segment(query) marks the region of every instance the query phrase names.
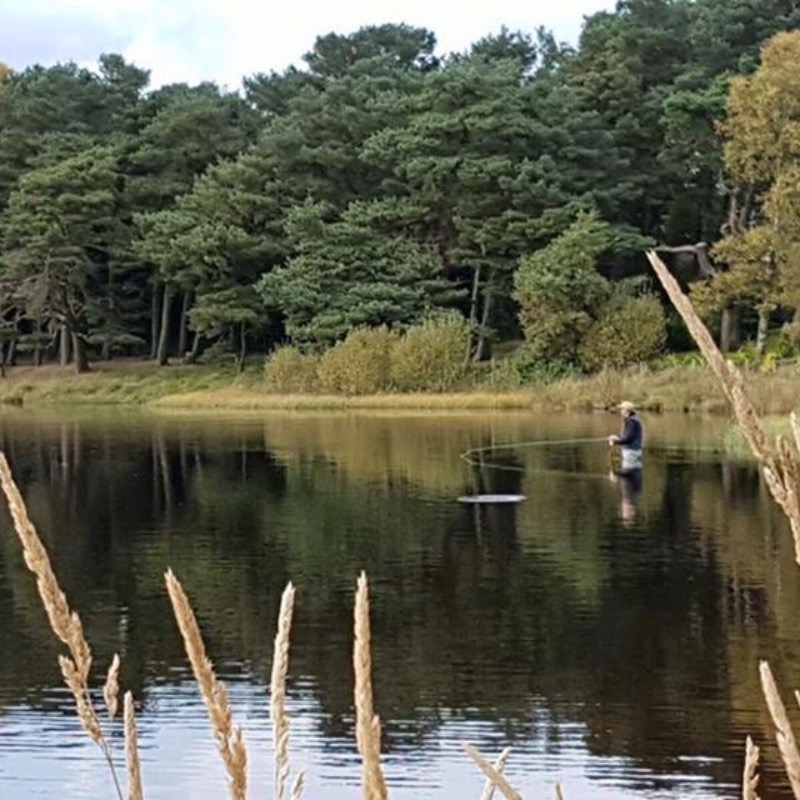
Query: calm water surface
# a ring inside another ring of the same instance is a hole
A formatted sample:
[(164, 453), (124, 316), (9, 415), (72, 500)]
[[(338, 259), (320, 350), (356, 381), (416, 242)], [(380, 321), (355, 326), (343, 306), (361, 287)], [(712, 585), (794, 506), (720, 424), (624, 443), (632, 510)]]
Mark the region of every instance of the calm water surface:
[[(80, 611), (101, 671), (115, 650), (123, 657), (122, 682), (138, 699), (146, 796), (152, 800), (225, 798), (225, 778), (168, 604), (162, 573), (171, 565), (190, 594), (219, 672), (228, 684), (249, 748), (253, 796), (269, 796), (271, 746), (267, 722), (271, 649), (280, 592), (290, 578), (299, 587), (291, 653), (292, 764), (306, 769), (309, 800), (357, 798), (359, 773), (353, 734), (351, 658), (352, 599), (356, 574), (363, 568), (371, 575), (376, 701), (385, 726), (386, 768), (394, 799), (479, 797), (483, 779), (459, 748), (469, 740), (491, 755), (512, 745), (509, 778), (528, 798), (549, 797), (560, 780), (569, 799), (736, 798), (745, 735), (765, 746), (767, 798), (787, 798), (758, 686), (757, 659), (769, 656), (785, 692), (800, 685), (800, 579), (786, 526), (772, 507), (752, 466), (716, 452), (725, 431), (721, 421), (657, 418), (647, 420), (650, 443), (641, 495), (609, 480), (607, 449), (600, 441), (505, 450), (478, 469), (458, 458), (466, 448), (495, 443), (603, 437), (618, 425), (611, 416), (462, 415), (458, 416), (278, 415), (234, 419), (130, 416), (127, 412), (59, 414), (0, 413), (0, 446), (6, 451), (71, 602)], [(0, 507), (0, 798), (111, 798), (107, 774), (98, 754), (79, 727), (55, 665), (58, 652), (5, 510)], [(466, 507), (454, 499), (473, 491), (522, 493), (529, 499), (518, 507)]]

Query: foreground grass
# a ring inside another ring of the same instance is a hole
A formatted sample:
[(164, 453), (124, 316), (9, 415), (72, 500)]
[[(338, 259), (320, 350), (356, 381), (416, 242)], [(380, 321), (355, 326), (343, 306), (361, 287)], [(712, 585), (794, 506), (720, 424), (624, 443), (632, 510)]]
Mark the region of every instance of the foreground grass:
[[(160, 368), (149, 362), (113, 362), (95, 365), (90, 373), (78, 376), (69, 367), (21, 367), (10, 370), (7, 378), (0, 380), (0, 403), (23, 405), (133, 405), (192, 410), (344, 410), (348, 409), (405, 410), (550, 410), (581, 411), (608, 407), (625, 397), (652, 411), (727, 413), (727, 403), (717, 381), (706, 367), (678, 367), (656, 372), (645, 368), (624, 371), (611, 371), (592, 376), (563, 379), (547, 384), (513, 389), (483, 384), (448, 393), (391, 393), (363, 396), (307, 394), (299, 395), (270, 393), (263, 385), (260, 359), (247, 367), (242, 374), (226, 366), (172, 366)], [(800, 366), (786, 366), (767, 374), (755, 372), (747, 374), (747, 387), (760, 414), (786, 414), (797, 408), (800, 391)]]

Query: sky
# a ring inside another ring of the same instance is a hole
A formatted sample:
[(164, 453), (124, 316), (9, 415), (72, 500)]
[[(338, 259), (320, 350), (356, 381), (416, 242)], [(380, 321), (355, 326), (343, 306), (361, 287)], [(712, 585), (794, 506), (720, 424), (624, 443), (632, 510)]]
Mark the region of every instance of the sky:
[(299, 65), (303, 54), (310, 50), (317, 36), (330, 32), (349, 33), (365, 25), (401, 22), (430, 29), (436, 34), (439, 52), (461, 51), (488, 33), (497, 32), (504, 25), (510, 29), (531, 32), (541, 25), (553, 30), (559, 40), (576, 42), (585, 15), (614, 7), (614, 0), (450, 0), (438, 3), (427, 0), (290, 0), (272, 4), (263, 0), (0, 0), (0, 60), (18, 70), (35, 63), (47, 64), (70, 60), (91, 67), (102, 52), (119, 52), (139, 66), (150, 69), (154, 86), (182, 80), (191, 83), (210, 79), (233, 90), (239, 88), (242, 76)]

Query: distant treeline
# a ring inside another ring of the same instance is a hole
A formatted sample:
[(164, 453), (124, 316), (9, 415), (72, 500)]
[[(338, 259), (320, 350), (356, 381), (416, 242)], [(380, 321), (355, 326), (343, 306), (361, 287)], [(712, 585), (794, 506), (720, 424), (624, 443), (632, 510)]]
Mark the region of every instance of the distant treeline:
[[(752, 132), (758, 124), (757, 93), (736, 77), (755, 75), (764, 44), (777, 33), (800, 28), (800, 5), (789, 0), (623, 0), (615, 10), (588, 17), (576, 48), (561, 44), (547, 30), (490, 34), (465, 52), (437, 58), (434, 33), (400, 24), (318, 37), (302, 68), (248, 76), (241, 93), (229, 93), (210, 83), (149, 88), (149, 73), (114, 54), (101, 56), (96, 74), (73, 64), (0, 71), (0, 361), (60, 359), (86, 369), (90, 359), (120, 355), (189, 360), (221, 353), (268, 352), (287, 342), (309, 352), (321, 351), (359, 327), (387, 326), (399, 333), (441, 312), (458, 312), (469, 324), (472, 358), (486, 358), (494, 341), (527, 336), (535, 358), (597, 365), (606, 359), (605, 339), (618, 333), (610, 318), (644, 320), (649, 330), (661, 324), (643, 298), (644, 246), (726, 242), (720, 250), (690, 250), (685, 279), (705, 276), (709, 252), (719, 268), (698, 296), (722, 322), (727, 345), (735, 346), (742, 322), (764, 333), (772, 315), (792, 311), (785, 288), (762, 297), (763, 269), (780, 273), (782, 250), (765, 232), (779, 228), (765, 194), (792, 160)], [(774, 155), (772, 167), (734, 151), (738, 131)], [(800, 119), (800, 80), (787, 73), (783, 120)], [(649, 338), (659, 348), (664, 338), (657, 329)], [(741, 263), (748, 279), (731, 278)]]

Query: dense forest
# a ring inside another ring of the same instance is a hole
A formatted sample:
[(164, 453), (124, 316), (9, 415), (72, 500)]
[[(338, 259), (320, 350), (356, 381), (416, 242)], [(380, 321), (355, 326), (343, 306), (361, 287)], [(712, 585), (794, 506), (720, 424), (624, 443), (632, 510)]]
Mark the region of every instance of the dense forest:
[(800, 35), (775, 35), (800, 28), (800, 3), (795, 0), (620, 0), (615, 11), (587, 17), (577, 46), (562, 45), (548, 31), (495, 33), (475, 43), (468, 52), (437, 56), (434, 32), (398, 24), (318, 37), (300, 68), (245, 77), (239, 93), (210, 84), (149, 87), (149, 73), (114, 54), (101, 56), (96, 73), (69, 63), (14, 71), (0, 67), (0, 363), (59, 361), (87, 370), (90, 360), (126, 356), (190, 362), (222, 353), (267, 353), (286, 342), (317, 354), (356, 329), (384, 326), (402, 332), (444, 311), (469, 325), (471, 358), (487, 359), (495, 342), (525, 337), (530, 358), (591, 367), (644, 355), (666, 344), (680, 350), (683, 335), (647, 282), (642, 249), (663, 246), (729, 350), (737, 347), (744, 332), (763, 346), (771, 326), (792, 321), (800, 296), (791, 275), (800, 239), (800, 136)]

